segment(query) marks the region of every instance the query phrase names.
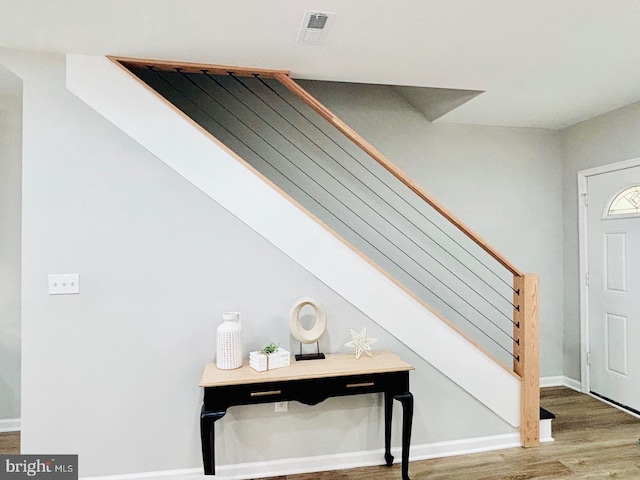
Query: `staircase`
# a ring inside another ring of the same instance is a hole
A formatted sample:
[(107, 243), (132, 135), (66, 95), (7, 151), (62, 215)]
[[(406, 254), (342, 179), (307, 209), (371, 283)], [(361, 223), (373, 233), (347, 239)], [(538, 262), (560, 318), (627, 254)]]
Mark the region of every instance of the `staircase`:
[(289, 77), (288, 72), (70, 55), (67, 59), (67, 88), (371, 318), (514, 427), (520, 427), (522, 446), (537, 445), (540, 441), (538, 371), (537, 277), (520, 271)]

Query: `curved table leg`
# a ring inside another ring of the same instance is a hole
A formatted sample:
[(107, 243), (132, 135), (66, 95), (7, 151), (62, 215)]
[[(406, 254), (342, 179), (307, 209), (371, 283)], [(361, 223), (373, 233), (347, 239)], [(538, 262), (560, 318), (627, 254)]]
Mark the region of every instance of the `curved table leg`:
[(203, 405), (201, 412), (200, 423), (203, 461), (205, 475), (215, 475), (215, 446), (214, 423), (225, 415), (226, 411), (216, 412), (206, 412)]
[(397, 395), (393, 398), (401, 402), (403, 409), (403, 421), (402, 444), (402, 480), (410, 480), (408, 473), (409, 461), (409, 451), (412, 427), (413, 407), (413, 395), (408, 392), (403, 394)]
[(391, 446), (391, 422), (392, 416), (393, 398), (391, 394), (385, 392), (384, 398), (385, 434), (385, 457), (386, 465), (389, 466), (393, 465), (394, 457), (390, 452)]

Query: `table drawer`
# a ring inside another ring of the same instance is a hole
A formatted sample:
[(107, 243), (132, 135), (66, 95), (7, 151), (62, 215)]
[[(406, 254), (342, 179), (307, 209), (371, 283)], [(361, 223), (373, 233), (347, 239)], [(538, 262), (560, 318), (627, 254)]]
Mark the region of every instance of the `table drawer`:
[(314, 405), (323, 401), (330, 397), (385, 392), (394, 394), (408, 392), (408, 372), (394, 372), (390, 373), (364, 375), (332, 377), (239, 385), (211, 387), (205, 387), (204, 403), (206, 411), (215, 411), (226, 410), (229, 406), (286, 401), (298, 401), (305, 404)]
[(275, 402), (288, 400), (285, 385), (275, 382), (269, 383), (213, 387), (205, 388), (204, 401), (205, 409), (209, 411), (224, 410), (230, 406)]

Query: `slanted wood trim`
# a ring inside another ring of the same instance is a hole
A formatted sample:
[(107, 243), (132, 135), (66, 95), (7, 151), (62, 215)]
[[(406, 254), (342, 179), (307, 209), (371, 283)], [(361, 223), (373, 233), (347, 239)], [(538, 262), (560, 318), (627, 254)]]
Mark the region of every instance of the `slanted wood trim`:
[(485, 240), (428, 193), (405, 173), (357, 133), (335, 115), (287, 75), (283, 74), (275, 74), (274, 78), (281, 82), (286, 88), (299, 97), (315, 111), (351, 140), (388, 171), (442, 215), (498, 262), (515, 275), (522, 275), (521, 271), (499, 252), (489, 245)]
[(130, 58), (108, 56), (108, 58), (127, 67), (131, 66), (144, 68), (152, 66), (158, 70), (165, 71), (174, 71), (178, 68), (187, 73), (203, 73), (203, 69), (209, 73), (215, 75), (227, 75), (232, 72), (235, 76), (248, 77), (258, 75), (264, 78), (275, 78), (275, 75), (289, 76), (289, 71), (231, 66), (205, 64), (155, 60), (149, 60)]
[(539, 421), (540, 396), (539, 381), (540, 376), (539, 367), (539, 279), (537, 275), (531, 274), (514, 277), (514, 304), (518, 307), (514, 311), (514, 319), (516, 323), (514, 330), (514, 338), (520, 342), (514, 344), (514, 354), (517, 358), (514, 362), (514, 370), (521, 378), (521, 409), (520, 430), (522, 447), (538, 446), (540, 442)]

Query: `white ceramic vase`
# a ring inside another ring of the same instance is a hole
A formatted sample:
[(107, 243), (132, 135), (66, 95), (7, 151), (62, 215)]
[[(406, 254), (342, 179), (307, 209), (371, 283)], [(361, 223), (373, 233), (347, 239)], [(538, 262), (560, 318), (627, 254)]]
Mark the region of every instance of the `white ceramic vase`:
[(223, 314), (223, 323), (218, 326), (216, 338), (216, 364), (217, 368), (225, 370), (240, 368), (243, 362), (242, 351), (242, 328), (240, 322), (240, 316), (239, 312), (227, 312)]

